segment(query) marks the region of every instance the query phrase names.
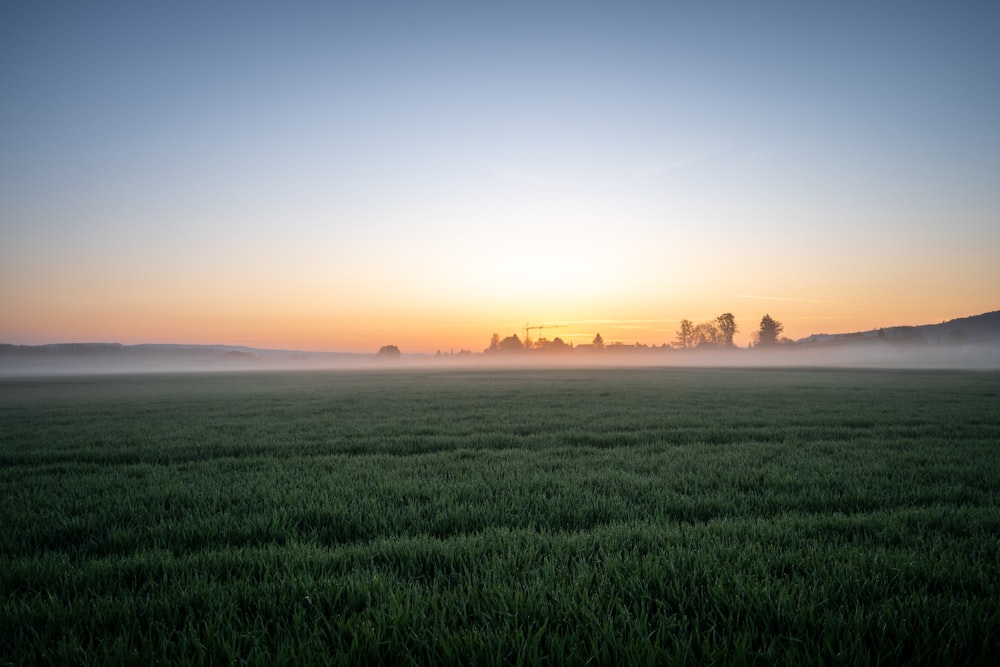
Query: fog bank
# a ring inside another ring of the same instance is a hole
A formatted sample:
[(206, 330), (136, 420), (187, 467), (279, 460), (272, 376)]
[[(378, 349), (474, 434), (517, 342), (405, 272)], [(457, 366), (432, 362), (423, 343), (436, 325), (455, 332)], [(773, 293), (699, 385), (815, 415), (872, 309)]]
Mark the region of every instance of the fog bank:
[(477, 368), (656, 367), (803, 367), (1000, 370), (1000, 344), (936, 345), (899, 345), (872, 341), (861, 344), (841, 345), (784, 345), (769, 349), (707, 349), (683, 350), (639, 347), (616, 350), (581, 350), (558, 353), (531, 351), (485, 354), (437, 355), (405, 354), (392, 358), (375, 355), (258, 349), (220, 346), (123, 345), (113, 344), (71, 344), (36, 346), (0, 345), (0, 376), (39, 376), (46, 375), (315, 370), (383, 370), (417, 368), (451, 369)]

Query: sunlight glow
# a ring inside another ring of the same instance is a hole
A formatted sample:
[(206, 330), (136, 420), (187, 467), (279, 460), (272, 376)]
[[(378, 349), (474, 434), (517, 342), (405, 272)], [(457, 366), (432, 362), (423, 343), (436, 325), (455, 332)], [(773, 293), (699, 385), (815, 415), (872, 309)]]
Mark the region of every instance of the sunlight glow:
[(994, 9), (912, 12), (836, 7), (739, 8), (581, 7), (570, 16), (549, 6), (532, 9), (530, 22), (518, 8), (484, 5), (445, 15), (431, 8), (393, 12), (321, 7), (230, 12), (208, 8), (194, 21), (175, 5), (53, 13), (15, 4), (0, 6), (5, 48), (0, 82), (6, 94), (0, 118), (0, 344), (82, 341), (227, 343), (368, 352), (390, 342), (409, 352), (485, 348), (492, 333), (513, 334), (527, 322), (567, 322), (562, 337), (587, 343), (599, 330), (606, 339), (657, 345), (672, 342), (681, 319), (698, 322), (733, 312), (744, 345), (765, 312), (784, 322), (788, 337), (934, 322), (996, 310), (999, 290), (1000, 134), (1000, 89), (991, 84), (1000, 65)]

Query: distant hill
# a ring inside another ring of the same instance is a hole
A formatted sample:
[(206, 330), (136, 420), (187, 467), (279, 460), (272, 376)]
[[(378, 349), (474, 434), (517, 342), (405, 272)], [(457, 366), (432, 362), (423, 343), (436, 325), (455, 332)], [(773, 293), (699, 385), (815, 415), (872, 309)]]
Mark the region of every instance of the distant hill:
[(303, 368), (323, 368), (349, 366), (370, 361), (374, 355), (258, 349), (239, 346), (156, 344), (126, 345), (115, 343), (67, 343), (35, 346), (0, 344), (0, 374), (12, 375), (29, 374), (129, 372), (188, 371), (228, 369)]
[(839, 345), (857, 343), (874, 343), (956, 345), (972, 344), (981, 345), (1000, 345), (1000, 311), (993, 311), (979, 315), (955, 319), (941, 323), (915, 326), (896, 326), (851, 333), (835, 334), (815, 334), (799, 340), (798, 343), (808, 345)]

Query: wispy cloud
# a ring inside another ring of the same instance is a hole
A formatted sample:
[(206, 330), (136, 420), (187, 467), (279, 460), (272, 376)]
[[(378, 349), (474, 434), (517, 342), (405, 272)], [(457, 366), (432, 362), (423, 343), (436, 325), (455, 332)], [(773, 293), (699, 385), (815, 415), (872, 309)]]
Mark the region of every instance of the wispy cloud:
[(703, 156), (690, 156), (647, 165), (634, 169), (633, 176), (640, 180), (644, 180), (651, 179), (676, 170), (704, 161), (706, 158)]
[[(546, 328), (553, 327), (572, 327), (580, 325), (615, 325), (619, 328), (648, 328), (641, 325), (656, 324), (660, 324), (674, 321), (667, 319), (584, 319), (568, 321), (564, 320), (554, 321), (546, 321), (542, 323)], [(505, 326), (517, 325), (517, 323), (508, 322)], [(519, 324), (523, 329), (524, 323)]]
[(584, 320), (575, 320), (571, 322), (560, 322), (560, 324), (634, 324), (659, 323), (666, 321), (662, 319), (586, 319)]
[(736, 294), (736, 298), (779, 301), (798, 302), (829, 304), (839, 304), (840, 302), (793, 297), (766, 296), (758, 295), (752, 295)]

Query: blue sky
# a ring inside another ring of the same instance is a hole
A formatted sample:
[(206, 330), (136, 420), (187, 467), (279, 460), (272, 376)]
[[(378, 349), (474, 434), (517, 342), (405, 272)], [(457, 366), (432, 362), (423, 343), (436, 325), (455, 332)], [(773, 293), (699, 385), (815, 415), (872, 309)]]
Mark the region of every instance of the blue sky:
[(731, 3), (277, 4), (272, 3), (138, 4), (7, 3), (0, 10), (0, 204), (0, 339), (25, 343), (97, 338), (139, 342), (161, 339), (366, 349), (395, 334), (417, 347), (467, 345), (517, 321), (656, 320), (619, 333), (652, 343), (670, 340), (676, 321), (735, 312), (748, 333), (764, 311), (741, 294), (789, 298), (779, 317), (794, 334), (945, 319), (995, 309), (1000, 279), (993, 256), (1000, 245), (1000, 42), (995, 4), (843, 3)]

